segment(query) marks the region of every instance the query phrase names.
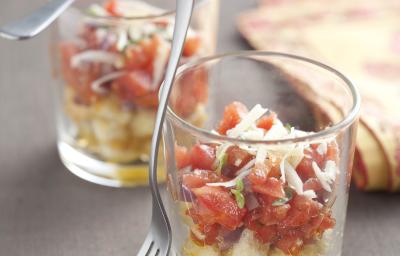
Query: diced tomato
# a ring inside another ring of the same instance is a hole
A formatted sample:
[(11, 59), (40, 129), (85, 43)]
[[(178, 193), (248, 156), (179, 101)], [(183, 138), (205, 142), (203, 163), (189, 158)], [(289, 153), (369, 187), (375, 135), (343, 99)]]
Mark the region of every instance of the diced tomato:
[(267, 225), (273, 225), (277, 224), (281, 222), (286, 218), (289, 211), (291, 207), (288, 203), (280, 206), (273, 206), (271, 205), (263, 207), (261, 211), (261, 216), (259, 220), (262, 224)]
[(133, 71), (116, 79), (114, 86), (120, 98), (125, 99), (134, 99), (138, 97), (144, 96), (150, 92), (151, 80), (150, 76), (146, 72), (140, 71)]
[(133, 101), (135, 105), (145, 108), (156, 109), (158, 106), (158, 92), (156, 91), (152, 92), (151, 92), (143, 96), (135, 98)]
[(320, 182), (317, 178), (309, 178), (304, 184), (303, 189), (304, 191), (308, 190), (312, 190), (316, 192), (320, 191), (322, 188), (322, 186)]
[(280, 163), (281, 159), (273, 156), (269, 156), (268, 160), (267, 165), (269, 168), (268, 177), (272, 177), (279, 178), (281, 177)]
[(149, 39), (143, 40), (137, 45), (133, 45), (129, 46), (125, 51), (125, 65), (128, 70), (133, 70), (142, 69), (152, 73), (153, 67), (153, 63), (157, 55), (157, 51), (160, 44), (160, 39), (156, 34)]
[(197, 144), (192, 147), (190, 154), (191, 158), (191, 164), (194, 169), (197, 169), (212, 170), (214, 166), (213, 167), (216, 158), (215, 157), (215, 148), (212, 147), (204, 144)]
[(253, 184), (251, 189), (255, 192), (265, 195), (277, 198), (283, 198), (285, 197), (285, 193), (283, 189), (283, 185), (282, 182), (275, 178), (269, 178), (262, 184)]
[(257, 163), (248, 176), (248, 178), (253, 185), (264, 185), (267, 180), (267, 175), (268, 171), (267, 168), (268, 168), (266, 164), (262, 163), (263, 164)]
[(181, 169), (190, 165), (191, 160), (190, 158), (190, 154), (187, 148), (183, 146), (178, 146), (180, 145), (175, 144), (175, 155), (176, 165), (178, 169)]
[(204, 68), (197, 68), (186, 72), (182, 74), (180, 78), (177, 83), (179, 94), (178, 93), (174, 105), (174, 109), (177, 114), (183, 117), (186, 117), (193, 113), (199, 104), (207, 101), (208, 95), (208, 71)]
[(227, 165), (231, 166), (233, 170), (234, 169), (238, 170), (245, 166), (253, 157), (251, 154), (237, 146), (232, 146), (228, 148), (226, 152), (227, 156)]
[(113, 82), (112, 87), (118, 96), (122, 101), (129, 101), (133, 102), (137, 106), (154, 108), (158, 103), (157, 90), (153, 91), (151, 88), (151, 77), (147, 72), (139, 70), (135, 70), (137, 71), (132, 71), (127, 74), (120, 77)]
[(119, 12), (118, 7), (118, 1), (116, 0), (108, 0), (104, 5), (104, 7), (110, 15), (114, 16), (118, 16), (121, 17), (122, 15), (123, 14)]
[(207, 223), (217, 223), (228, 229), (233, 230), (240, 226), (246, 213), (246, 209), (240, 209), (236, 201), (232, 196), (227, 190), (220, 187), (214, 187), (204, 186), (200, 188), (196, 188), (191, 191), (196, 195), (198, 202), (212, 212), (214, 214), (211, 216), (207, 216), (208, 218)]
[(274, 113), (269, 114), (271, 115), (264, 116), (260, 118), (257, 122), (257, 127), (260, 128), (261, 128), (267, 131), (273, 126), (275, 118), (276, 118), (276, 114)]
[(319, 213), (322, 207), (322, 205), (315, 201), (308, 198), (304, 196), (296, 195), (290, 202), (292, 207), (289, 213), (287, 218), (285, 219), (284, 224), (289, 227), (299, 227), (305, 225), (314, 217), (318, 216)]
[(75, 55), (79, 53), (79, 49), (77, 45), (71, 42), (60, 43), (61, 66), (62, 72), (63, 77), (69, 85), (73, 87), (76, 93), (75, 97), (79, 102), (84, 104), (88, 104), (96, 100), (98, 96), (91, 88), (91, 84), (94, 80), (98, 78), (100, 74), (100, 64), (96, 63), (92, 64), (84, 69), (77, 68), (71, 67), (71, 58)]
[(274, 240), (277, 234), (276, 227), (277, 226), (272, 225), (270, 226), (260, 226), (254, 230), (257, 238), (263, 243), (269, 243)]
[(337, 162), (338, 158), (338, 146), (336, 142), (331, 142), (330, 144), (329, 142), (327, 149), (326, 158), (327, 160), (331, 160)]
[(77, 45), (71, 42), (70, 43), (66, 42), (64, 42), (60, 44), (60, 48), (61, 66), (63, 78), (70, 84), (72, 85), (77, 84), (79, 84), (79, 81), (76, 70), (71, 66), (71, 60), (73, 56), (79, 53), (79, 49)]
[(314, 218), (322, 207), (322, 205), (316, 201), (313, 200), (306, 197), (306, 196), (301, 195), (297, 195), (293, 197), (293, 198), (290, 202), (293, 207), (299, 210), (303, 211), (307, 211)]
[(182, 184), (191, 189), (192, 188), (197, 188), (205, 186), (207, 183), (211, 183), (221, 181), (221, 178), (213, 171), (196, 169), (192, 172), (183, 174), (182, 179)]
[(183, 50), (183, 56), (188, 57), (192, 56), (197, 53), (201, 45), (201, 38), (197, 36), (195, 37), (190, 37), (186, 39)]
[(242, 103), (238, 102), (234, 102), (225, 107), (225, 108), (222, 121), (219, 124), (217, 130), (220, 134), (224, 134), (225, 135), (227, 131), (235, 127), (241, 120), (243, 115), (247, 113), (248, 111), (247, 107)]
[(336, 223), (335, 219), (332, 218), (330, 214), (328, 214), (324, 216), (320, 225), (319, 230), (321, 232), (325, 231), (326, 229), (330, 229), (334, 227)]
[(302, 237), (303, 235), (301, 231), (291, 230), (291, 231), (286, 233), (280, 240), (275, 243), (275, 246), (281, 250), (286, 254), (289, 255), (299, 255), (301, 250), (303, 246), (303, 242)]
[(212, 224), (214, 225), (200, 225), (200, 230), (205, 236), (205, 241), (204, 239), (205, 244), (210, 245), (214, 244), (219, 233), (220, 227), (220, 225), (216, 224)]
[(296, 168), (296, 170), (299, 175), (303, 181), (305, 181), (311, 178), (316, 178), (315, 173), (312, 166), (312, 162), (315, 161), (320, 167), (324, 160), (324, 157), (319, 154), (316, 149), (319, 146), (315, 144), (311, 144), (311, 146), (309, 149), (305, 149), (304, 152), (304, 157), (301, 161)]

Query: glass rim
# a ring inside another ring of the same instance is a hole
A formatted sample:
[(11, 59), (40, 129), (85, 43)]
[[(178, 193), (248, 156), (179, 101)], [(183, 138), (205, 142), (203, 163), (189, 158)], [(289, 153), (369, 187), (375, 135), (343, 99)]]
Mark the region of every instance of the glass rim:
[(361, 98), (358, 90), (347, 77), (337, 70), (327, 65), (315, 60), (297, 55), (279, 52), (254, 50), (249, 50), (247, 51), (238, 51), (199, 58), (193, 61), (190, 61), (184, 64), (179, 67), (175, 77), (176, 78), (187, 70), (196, 66), (212, 61), (229, 57), (280, 57), (297, 60), (317, 66), (335, 75), (342, 80), (350, 91), (353, 102), (352, 106), (339, 122), (322, 130), (307, 135), (294, 138), (260, 140), (253, 140), (236, 138), (232, 138), (225, 135), (220, 135), (199, 127), (195, 126), (181, 118), (172, 110), (168, 103), (167, 110), (167, 117), (175, 123), (199, 137), (205, 137), (211, 140), (229, 142), (236, 144), (265, 144), (270, 145), (295, 143), (299, 143), (307, 141), (313, 141), (330, 137), (354, 123), (359, 116), (361, 105)]
[[(176, 11), (171, 9), (165, 10), (158, 14), (153, 14), (134, 16), (124, 16), (120, 17), (116, 16), (101, 16), (92, 14), (85, 12), (83, 8), (74, 7), (84, 16), (87, 17), (94, 19), (106, 21), (126, 21), (139, 20), (152, 19), (166, 17), (175, 14)], [(201, 5), (211, 0), (197, 0), (199, 1), (195, 1), (194, 9)]]

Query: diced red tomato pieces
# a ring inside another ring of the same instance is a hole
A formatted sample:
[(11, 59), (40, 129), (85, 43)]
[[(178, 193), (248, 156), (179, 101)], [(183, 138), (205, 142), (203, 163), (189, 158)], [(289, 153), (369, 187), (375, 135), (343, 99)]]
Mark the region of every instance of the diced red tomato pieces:
[(195, 144), (197, 145), (193, 146), (190, 153), (191, 157), (191, 164), (193, 169), (197, 169), (212, 170), (214, 166), (215, 158), (216, 160), (215, 153), (215, 148), (212, 147), (204, 144)]
[(122, 15), (119, 11), (117, 5), (118, 7), (118, 1), (116, 0), (108, 0), (104, 5), (104, 7), (110, 15), (115, 16), (122, 16)]
[(197, 188), (205, 186), (207, 183), (211, 183), (221, 181), (221, 178), (214, 171), (204, 170), (196, 169), (198, 170), (196, 170), (192, 172), (183, 174), (182, 177), (182, 184), (191, 189), (192, 188)]
[(234, 102), (225, 107), (225, 108), (222, 121), (219, 124), (217, 130), (220, 134), (226, 135), (226, 132), (231, 129), (235, 127), (241, 120), (243, 115), (247, 113), (248, 111), (247, 107), (243, 104), (239, 102)]
[(238, 170), (245, 166), (253, 157), (251, 154), (237, 146), (232, 146), (228, 148), (226, 152), (227, 156), (227, 162), (226, 164), (230, 166), (232, 170)]
[(191, 163), (191, 162), (190, 154), (187, 148), (183, 146), (180, 146), (176, 144), (175, 147), (175, 156), (176, 164), (178, 169), (181, 169), (190, 165)]
[(289, 211), (291, 207), (288, 203), (280, 206), (273, 206), (271, 205), (263, 207), (262, 211), (261, 212), (259, 220), (261, 224), (268, 225), (273, 225), (277, 224), (281, 222), (286, 218)]
[(253, 168), (251, 172), (248, 176), (248, 178), (253, 185), (260, 185), (264, 184), (267, 180), (267, 175), (268, 171), (267, 168), (268, 168), (266, 164), (262, 163), (263, 164), (256, 164), (254, 168)]
[(240, 209), (236, 201), (232, 196), (230, 192), (220, 187), (214, 187), (204, 186), (200, 188), (191, 189), (196, 196), (199, 204), (203, 206), (209, 210), (213, 214), (208, 214), (207, 219), (208, 217), (207, 223), (217, 223), (228, 229), (233, 230), (240, 226), (246, 213), (246, 209)]
[(178, 89), (179, 93), (174, 103), (174, 110), (179, 116), (186, 117), (193, 113), (198, 105), (207, 101), (208, 95), (208, 71), (204, 68), (198, 68), (185, 72), (182, 76), (177, 82)]
[(257, 127), (260, 128), (261, 128), (267, 131), (270, 130), (274, 123), (275, 117), (276, 119), (276, 114), (274, 113), (269, 114), (271, 115), (264, 116), (260, 118), (257, 122)]
[(303, 235), (301, 231), (291, 230), (288, 232), (279, 240), (274, 245), (285, 253), (289, 255), (299, 255), (301, 250), (303, 246), (303, 241), (302, 239)]
[(157, 54), (157, 50), (160, 44), (160, 40), (159, 36), (155, 35), (149, 39), (140, 41), (138, 45), (127, 46), (129, 47), (125, 50), (125, 65), (128, 70), (135, 70), (140, 69), (145, 70), (151, 74), (153, 69), (153, 63), (155, 59)]
[(201, 45), (201, 38), (196, 36), (197, 37), (190, 37), (186, 39), (183, 50), (183, 56), (188, 57), (192, 56), (197, 53)]
[(322, 186), (320, 182), (317, 178), (310, 178), (304, 183), (303, 187), (304, 191), (309, 190), (314, 190), (312, 191), (317, 192), (321, 190), (322, 188)]
[(252, 189), (254, 192), (273, 197), (278, 198), (283, 198), (285, 197), (285, 193), (283, 189), (283, 185), (282, 182), (275, 178), (269, 178), (262, 184), (254, 184), (252, 185)]
[(94, 101), (98, 98), (97, 94), (92, 91), (91, 87), (91, 83), (99, 76), (100, 68), (99, 63), (89, 65), (84, 71), (78, 68), (71, 67), (71, 58), (80, 52), (76, 44), (72, 43), (65, 42), (60, 44), (61, 62), (61, 68), (63, 77), (70, 86), (72, 86), (76, 93), (75, 96), (79, 102), (84, 104), (88, 104)]

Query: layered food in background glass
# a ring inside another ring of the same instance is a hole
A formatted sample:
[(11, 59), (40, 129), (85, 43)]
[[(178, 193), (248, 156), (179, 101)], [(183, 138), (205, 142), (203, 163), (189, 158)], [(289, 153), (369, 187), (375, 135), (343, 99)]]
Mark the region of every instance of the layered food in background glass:
[[(112, 0), (99, 4), (91, 0), (81, 0), (60, 16), (52, 34), (51, 50), (54, 72), (58, 85), (55, 91), (57, 103), (58, 149), (60, 157), (64, 164), (71, 172), (84, 179), (98, 184), (117, 187), (142, 185), (147, 184), (148, 176), (147, 165), (148, 155), (158, 100), (158, 91), (161, 85), (169, 55), (174, 23), (174, 0), (156, 1)], [(215, 50), (218, 6), (219, 0), (199, 0), (195, 4), (186, 42), (183, 51), (182, 64), (199, 57), (212, 54)], [(187, 85), (182, 84), (182, 100), (176, 106), (180, 113), (194, 124), (201, 125), (204, 118), (204, 108), (208, 95), (207, 74), (202, 71), (188, 73)], [(160, 161), (159, 181), (164, 180), (162, 161)]]
[[(58, 42), (57, 49), (60, 57), (61, 73), (64, 84), (62, 109), (66, 114), (71, 127), (67, 132), (71, 144), (106, 162), (119, 163), (139, 163), (147, 161), (158, 100), (158, 92), (164, 76), (165, 69), (169, 56), (174, 24), (174, 15), (142, 1), (110, 0), (101, 5), (93, 4), (86, 9), (84, 15), (71, 14), (69, 18), (61, 18), (59, 25), (60, 34), (68, 34)], [(197, 76), (198, 83), (185, 86), (185, 101), (181, 103), (180, 110), (195, 123), (201, 123), (203, 118), (202, 102), (207, 101), (207, 86), (202, 79), (203, 74), (196, 72), (192, 76)], [(182, 63), (208, 53), (210, 47), (204, 38), (204, 34), (190, 27), (183, 51)]]
[[(267, 255), (324, 255), (324, 250), (332, 235), (336, 222), (331, 210), (335, 202), (339, 173), (339, 148), (335, 137), (310, 142), (302, 141), (296, 143), (277, 145), (236, 143), (229, 141), (225, 142), (199, 141), (191, 146), (175, 145), (176, 176), (179, 184), (177, 190), (170, 184), (169, 188), (179, 207), (179, 214), (182, 220), (190, 231), (182, 250), (183, 255), (197, 256), (206, 255), (220, 255), (227, 256), (246, 255), (250, 256)], [(245, 105), (239, 102), (234, 102), (225, 107), (222, 120), (212, 133), (242, 140), (269, 140), (292, 139), (309, 135), (314, 132), (306, 132), (281, 122), (278, 115), (258, 104), (249, 110)]]

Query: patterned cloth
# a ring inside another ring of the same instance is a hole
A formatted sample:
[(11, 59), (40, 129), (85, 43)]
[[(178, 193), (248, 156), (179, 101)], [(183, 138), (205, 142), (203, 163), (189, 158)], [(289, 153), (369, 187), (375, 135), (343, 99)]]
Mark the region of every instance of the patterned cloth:
[(319, 1), (309, 0), (263, 0), (256, 10), (245, 11), (238, 18), (238, 26), (241, 33), (255, 49), (288, 52), (313, 58), (333, 66), (348, 76), (360, 89), (362, 97), (362, 107), (360, 123), (358, 131), (355, 163), (353, 173), (353, 179), (358, 187), (364, 190), (376, 190), (399, 191), (400, 187), (400, 14), (400, 0), (394, 0), (338, 0), (334, 1), (324, 0)]

